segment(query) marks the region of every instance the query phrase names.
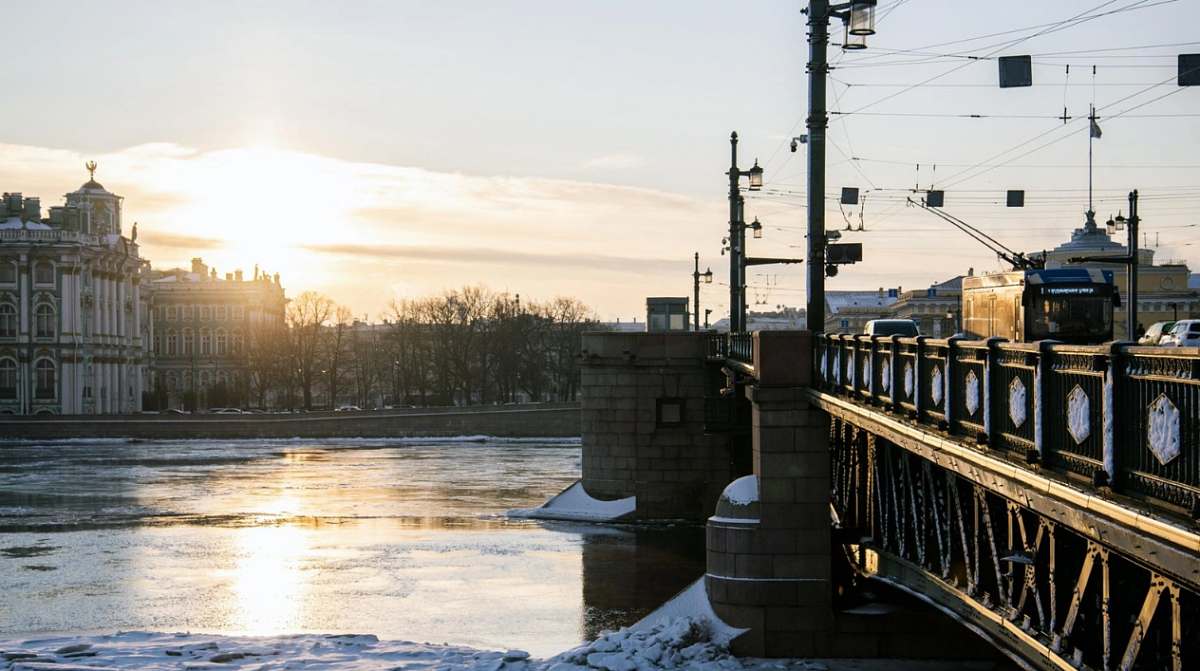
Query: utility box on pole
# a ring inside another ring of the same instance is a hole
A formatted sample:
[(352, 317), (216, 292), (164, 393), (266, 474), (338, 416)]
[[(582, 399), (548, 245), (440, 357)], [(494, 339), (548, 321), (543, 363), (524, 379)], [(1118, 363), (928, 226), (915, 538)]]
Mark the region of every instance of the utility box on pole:
[(839, 244), (831, 244), (827, 245), (826, 254), (826, 264), (852, 264), (862, 261), (863, 256), (861, 243), (843, 243)]

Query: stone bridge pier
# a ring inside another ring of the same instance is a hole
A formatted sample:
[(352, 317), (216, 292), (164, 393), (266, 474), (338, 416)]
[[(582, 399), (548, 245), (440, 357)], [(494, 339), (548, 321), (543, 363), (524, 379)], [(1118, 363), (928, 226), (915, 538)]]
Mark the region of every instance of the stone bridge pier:
[(952, 619), (907, 597), (871, 605), (838, 597), (851, 588), (851, 577), (840, 539), (834, 539), (831, 522), (830, 415), (809, 403), (803, 390), (812, 384), (813, 335), (806, 331), (765, 331), (753, 333), (755, 383), (744, 390), (753, 405), (752, 422), (753, 474), (731, 484), (721, 496), (707, 526), (707, 592), (715, 613), (730, 625), (750, 630), (734, 641), (734, 651), (744, 656), (958, 659), (997, 659), (999, 653)]

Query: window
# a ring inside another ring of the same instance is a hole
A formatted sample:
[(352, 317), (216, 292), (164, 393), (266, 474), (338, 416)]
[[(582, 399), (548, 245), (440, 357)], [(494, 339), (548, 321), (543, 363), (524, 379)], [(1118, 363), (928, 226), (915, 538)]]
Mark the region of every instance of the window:
[(16, 307), (10, 303), (0, 304), (0, 337), (11, 338), (16, 336), (17, 330), (17, 314)]
[(222, 356), (226, 355), (228, 352), (228, 333), (223, 329), (219, 329), (216, 334), (216, 354)]
[(56, 397), (55, 378), (55, 366), (52, 360), (42, 359), (37, 362), (35, 369), (36, 375), (35, 398), (42, 399), (52, 399)]
[(54, 265), (47, 261), (39, 261), (35, 267), (35, 276), (34, 280), (36, 284), (50, 285), (54, 284)]
[(162, 336), (160, 332), (156, 332), (153, 337), (153, 343), (152, 347), (154, 352), (162, 352)]
[(226, 321), (228, 317), (227, 312), (228, 312), (226, 306), (219, 306), (216, 310), (217, 319), (221, 321)]
[(233, 333), (233, 340), (232, 345), (234, 354), (239, 354), (243, 350), (244, 344), (244, 336), (241, 329), (236, 329)]
[(682, 426), (684, 400), (676, 398), (661, 398), (657, 400), (657, 421), (656, 423), (658, 427), (677, 427)]
[(192, 306), (185, 306), (183, 309), (183, 321), (193, 321), (194, 317), (194, 311)]
[(234, 320), (239, 321), (244, 320), (244, 310), (243, 306), (234, 306), (233, 311), (233, 316)]
[(193, 355), (195, 350), (194, 331), (190, 329), (183, 330), (182, 355)]
[(178, 310), (176, 306), (171, 306), (167, 308), (167, 321), (178, 321)]
[(210, 321), (212, 318), (212, 308), (209, 306), (203, 306), (201, 309), (201, 320), (206, 321)]
[(56, 333), (55, 315), (53, 307), (44, 303), (37, 306), (35, 310), (36, 328), (35, 333), (37, 337), (54, 337)]
[(15, 399), (17, 396), (17, 367), (16, 362), (11, 359), (0, 360), (0, 399)]
[(201, 336), (200, 355), (207, 355), (212, 353), (212, 332), (208, 329), (203, 329), (201, 332)]
[(15, 263), (10, 261), (0, 261), (0, 284), (16, 284), (17, 280), (17, 267)]
[(167, 331), (166, 340), (166, 355), (174, 355), (178, 354), (178, 333), (173, 329)]

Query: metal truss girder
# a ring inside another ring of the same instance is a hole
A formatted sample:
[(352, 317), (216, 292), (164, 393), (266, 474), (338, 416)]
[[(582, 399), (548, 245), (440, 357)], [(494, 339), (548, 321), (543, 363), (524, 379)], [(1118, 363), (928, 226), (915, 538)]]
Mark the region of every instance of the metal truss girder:
[(1196, 571), (1200, 556), (1200, 534), (1102, 498), (1088, 494), (1062, 481), (1049, 478), (1036, 471), (1026, 469), (889, 415), (863, 408), (834, 396), (810, 389), (806, 391), (812, 403), (835, 417), (856, 425), (963, 478), (1021, 506), (1085, 538), (1113, 548), (1140, 548), (1132, 560), (1156, 572), (1170, 577), (1191, 591), (1200, 591), (1200, 574)]
[(930, 603), (982, 637), (1022, 666), (1039, 671), (1077, 671), (1076, 667), (1053, 651), (1041, 640), (1018, 625), (973, 599), (961, 599), (961, 592), (908, 561), (867, 548), (865, 556), (864, 572), (871, 578), (885, 582)]

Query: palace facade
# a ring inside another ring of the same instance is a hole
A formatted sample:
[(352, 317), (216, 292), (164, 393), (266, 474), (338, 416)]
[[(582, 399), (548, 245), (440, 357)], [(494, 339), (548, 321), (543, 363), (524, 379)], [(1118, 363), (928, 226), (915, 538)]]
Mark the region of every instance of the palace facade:
[(247, 351), (247, 343), (265, 337), (277, 337), (283, 333), (286, 298), (277, 273), (271, 278), (255, 269), (252, 279), (245, 279), (241, 269), (220, 277), (215, 268), (209, 268), (201, 258), (193, 258), (190, 270), (178, 268), (152, 272), (154, 373), (156, 404), (160, 409), (201, 410), (216, 407), (240, 407), (250, 404), (255, 363)]
[(87, 414), (140, 412), (143, 391), (147, 389), (147, 347), (150, 336), (148, 297), (144, 291), (149, 263), (139, 256), (135, 226), (128, 237), (122, 233), (122, 198), (107, 190), (92, 177), (76, 191), (66, 194), (64, 205), (51, 207), (44, 218), (39, 198), (6, 192), (0, 200), (0, 414)]

